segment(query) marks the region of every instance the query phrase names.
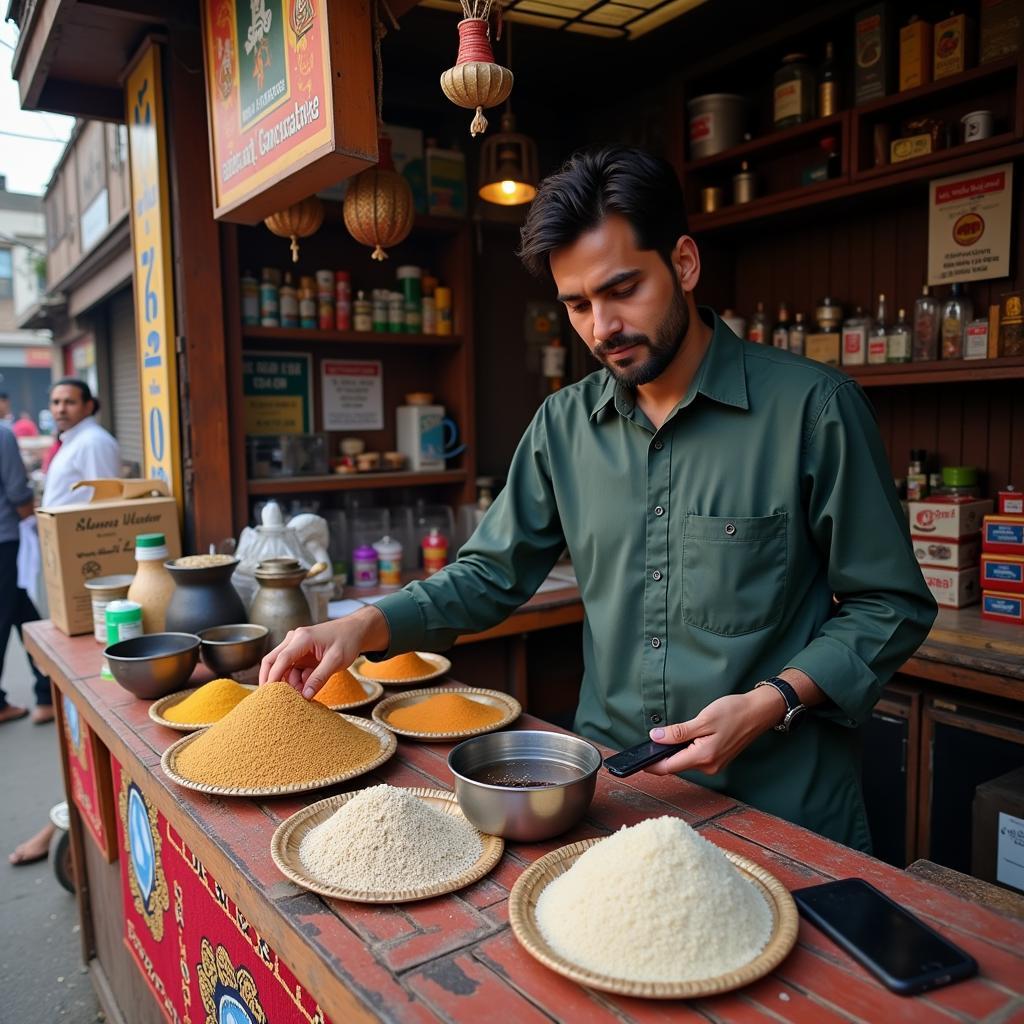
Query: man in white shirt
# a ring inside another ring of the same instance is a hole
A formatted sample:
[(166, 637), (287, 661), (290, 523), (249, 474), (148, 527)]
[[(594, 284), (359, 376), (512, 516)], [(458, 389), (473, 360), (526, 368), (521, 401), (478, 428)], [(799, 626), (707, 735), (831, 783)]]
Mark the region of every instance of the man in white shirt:
[(91, 496), (91, 488), (72, 490), (72, 485), (84, 479), (114, 478), (121, 475), (121, 459), (119, 443), (94, 418), (100, 405), (86, 382), (73, 378), (64, 378), (53, 385), (50, 394), (50, 406), (58, 433), (59, 447), (47, 467), (42, 507), (46, 508), (88, 501)]

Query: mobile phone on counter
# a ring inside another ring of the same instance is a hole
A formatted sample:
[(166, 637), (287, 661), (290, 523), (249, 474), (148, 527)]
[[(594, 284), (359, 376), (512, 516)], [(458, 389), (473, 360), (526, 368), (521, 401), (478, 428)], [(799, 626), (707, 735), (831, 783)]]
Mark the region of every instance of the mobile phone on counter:
[(977, 972), (977, 963), (973, 958), (867, 882), (857, 878), (850, 878), (792, 891), (792, 895), (802, 915), (818, 927), (894, 993), (912, 995), (970, 977)]
[(660, 744), (649, 740), (604, 759), (604, 765), (611, 774), (621, 778), (629, 776), (685, 748), (690, 742), (678, 744)]

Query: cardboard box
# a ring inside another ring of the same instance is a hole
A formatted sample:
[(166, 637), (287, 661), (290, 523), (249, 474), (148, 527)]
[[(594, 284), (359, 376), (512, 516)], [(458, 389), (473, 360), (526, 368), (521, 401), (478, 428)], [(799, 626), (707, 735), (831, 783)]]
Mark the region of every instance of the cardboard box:
[(1008, 516), (986, 515), (983, 522), (982, 535), (983, 550), (987, 553), (998, 553), (1016, 555), (1024, 555), (1024, 516)]
[(840, 348), (840, 336), (838, 332), (826, 333), (808, 334), (805, 339), (805, 355), (811, 359), (834, 366), (839, 366)]
[(1000, 349), (1000, 306), (997, 304), (990, 304), (989, 309), (988, 357), (989, 358), (994, 358), (998, 357)]
[(939, 22), (934, 27), (934, 51), (933, 78), (936, 80), (963, 72), (970, 66), (973, 53), (973, 21), (963, 14), (958, 14)]
[(901, 162), (930, 154), (933, 150), (933, 137), (929, 134), (920, 134), (909, 137), (893, 140), (890, 145), (890, 163), (896, 163)]
[(1006, 594), (1017, 594), (1024, 593), (1024, 556), (989, 554), (982, 554), (980, 577), (983, 591), (996, 591)]
[(978, 532), (982, 527), (985, 516), (993, 511), (993, 502), (989, 500), (935, 498), (928, 500), (909, 503), (911, 535), (955, 541)]
[(911, 535), (915, 556), (920, 565), (960, 569), (978, 565), (981, 551), (981, 542), (979, 534), (956, 540), (942, 540), (932, 536)]
[(984, 619), (1020, 625), (1024, 625), (1024, 595), (989, 591), (984, 591), (982, 597), (982, 605), (981, 614)]
[(1016, 490), (1011, 486), (1006, 489), (998, 492), (998, 515), (1024, 515), (1024, 493)]
[(891, 47), (888, 41), (888, 13), (884, 4), (877, 4), (858, 13), (855, 19), (854, 65), (854, 90), (855, 104), (859, 105), (884, 96), (888, 93), (890, 85), (889, 69), (892, 62)]
[(1003, 58), (1019, 51), (1024, 40), (1024, 0), (982, 0), (980, 16), (980, 63), (985, 63)]
[(954, 569), (921, 567), (927, 585), (937, 603), (942, 607), (959, 608), (977, 603), (981, 596), (981, 591), (977, 569), (973, 567), (962, 569)]
[(156, 532), (165, 533), (170, 559), (181, 555), (178, 507), (164, 482), (156, 480), (107, 480), (103, 481), (82, 481), (81, 486), (94, 486), (95, 492), (91, 502), (37, 510), (36, 514), (45, 582), (51, 618), (57, 627), (68, 635), (91, 633), (93, 629), (91, 598), (84, 585), (88, 579), (115, 574), (135, 574), (135, 537), (139, 534)]
[(980, 784), (975, 789), (972, 811), (972, 853), (971, 874), (978, 878), (1024, 892), (1024, 788), (1024, 767), (1020, 767), (1008, 773)]
[(929, 83), (931, 79), (932, 69), (932, 25), (916, 18), (899, 31), (899, 90), (902, 91)]

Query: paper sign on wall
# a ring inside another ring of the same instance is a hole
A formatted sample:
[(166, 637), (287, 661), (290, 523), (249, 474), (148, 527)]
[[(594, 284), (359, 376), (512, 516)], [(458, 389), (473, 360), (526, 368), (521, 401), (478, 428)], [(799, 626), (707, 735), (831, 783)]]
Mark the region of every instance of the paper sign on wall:
[(1012, 209), (1013, 165), (1008, 163), (978, 171), (930, 182), (928, 266), (927, 279), (929, 286), (1009, 276), (1010, 241)]
[(347, 430), (379, 430), (384, 428), (383, 413), (382, 363), (378, 361), (323, 359), (321, 363), (321, 386), (324, 430), (332, 431)]
[(997, 880), (1024, 892), (1024, 820), (1000, 811), (999, 817), (996, 874)]

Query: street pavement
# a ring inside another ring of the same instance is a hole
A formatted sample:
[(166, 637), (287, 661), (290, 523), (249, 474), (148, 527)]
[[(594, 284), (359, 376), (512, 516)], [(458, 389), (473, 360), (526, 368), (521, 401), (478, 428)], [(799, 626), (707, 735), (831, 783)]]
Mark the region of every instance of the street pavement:
[[(64, 799), (55, 724), (37, 726), (24, 719), (0, 725), (0, 777), (3, 781), (0, 820), (0, 1024), (24, 1024), (30, 1020), (55, 1024), (90, 1024), (103, 1019), (82, 962), (76, 899), (59, 884), (48, 861), (12, 868), (6, 857), (19, 842), (38, 831), (47, 821), (50, 807)], [(32, 708), (32, 677), (24, 651), (15, 632), (9, 646), (1, 683), (10, 703)]]

